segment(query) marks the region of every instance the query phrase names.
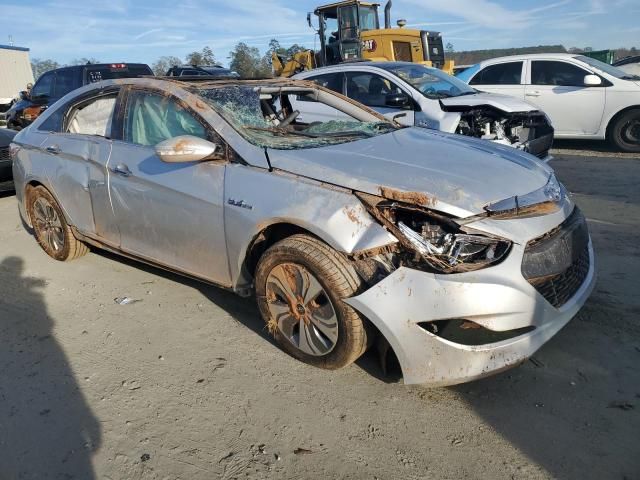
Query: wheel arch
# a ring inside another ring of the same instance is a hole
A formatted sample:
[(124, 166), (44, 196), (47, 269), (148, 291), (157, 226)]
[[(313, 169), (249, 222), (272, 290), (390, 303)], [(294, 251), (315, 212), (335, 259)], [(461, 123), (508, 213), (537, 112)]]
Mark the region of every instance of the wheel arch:
[(25, 221), (30, 228), (33, 228), (28, 207), (29, 196), (31, 191), (38, 187), (42, 187), (48, 191), (56, 201), (64, 216), (65, 221), (69, 226), (73, 226), (74, 224), (65, 207), (60, 201), (54, 189), (46, 183), (37, 179), (30, 179), (25, 182), (24, 193), (24, 199)]
[(288, 221), (276, 221), (261, 228), (252, 238), (245, 250), (238, 284), (248, 283), (252, 283), (259, 260), (266, 250), (278, 242), (294, 235), (299, 234), (304, 234), (316, 238), (326, 244), (331, 246), (331, 243), (317, 235), (307, 228), (298, 224)]
[(622, 109), (617, 112), (608, 120), (605, 132), (605, 139), (610, 139), (611, 131), (616, 122), (621, 116), (630, 111), (635, 110), (640, 110), (640, 104), (635, 104), (637, 105), (628, 106)]
[[(243, 281), (252, 284), (260, 258), (267, 249), (279, 242), (289, 237), (300, 234), (304, 234), (317, 239), (332, 248), (331, 242), (327, 241), (307, 228), (297, 224), (283, 221), (271, 223), (254, 236), (247, 248), (239, 281)], [(378, 347), (378, 353), (383, 369), (386, 374), (386, 365), (398, 361), (394, 346), (390, 343), (381, 329), (365, 315), (360, 312), (367, 324), (370, 334), (369, 338), (370, 342), (369, 347), (375, 343)], [(381, 350), (386, 348), (384, 356)]]
[(32, 229), (33, 228), (33, 224), (29, 210), (28, 206), (29, 202), (29, 198), (33, 190), (38, 187), (42, 187), (50, 191), (48, 187), (41, 182), (36, 180), (31, 180), (25, 183), (23, 195), (24, 209), (24, 220), (28, 227)]

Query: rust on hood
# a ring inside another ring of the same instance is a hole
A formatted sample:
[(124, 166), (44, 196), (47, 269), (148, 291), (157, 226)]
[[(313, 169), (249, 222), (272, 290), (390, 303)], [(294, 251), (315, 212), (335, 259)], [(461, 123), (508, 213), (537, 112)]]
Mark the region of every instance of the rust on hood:
[(437, 203), (437, 199), (424, 193), (416, 192), (409, 192), (396, 190), (388, 187), (380, 187), (380, 195), (387, 199), (411, 204), (415, 204), (425, 206), (433, 206)]

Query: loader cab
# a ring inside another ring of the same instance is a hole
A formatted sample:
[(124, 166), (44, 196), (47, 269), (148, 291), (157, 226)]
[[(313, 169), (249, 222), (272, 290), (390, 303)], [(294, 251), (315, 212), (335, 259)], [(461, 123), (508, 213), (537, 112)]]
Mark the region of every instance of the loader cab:
[(379, 29), (378, 4), (362, 2), (358, 0), (351, 0), (318, 7), (314, 13), (319, 17), (319, 33), (321, 44), (320, 58), (318, 63), (323, 66), (336, 64), (345, 61), (362, 59), (362, 49), (361, 32)]

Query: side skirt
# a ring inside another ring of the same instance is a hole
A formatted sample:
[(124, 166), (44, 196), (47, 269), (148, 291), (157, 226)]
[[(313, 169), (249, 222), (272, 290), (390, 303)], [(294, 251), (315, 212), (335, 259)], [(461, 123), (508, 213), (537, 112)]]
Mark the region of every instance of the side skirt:
[(71, 227), (74, 234), (78, 239), (92, 246), (129, 259), (141, 263), (181, 276), (238, 294), (239, 296), (246, 297), (250, 296), (252, 292), (248, 289), (235, 290), (232, 285), (220, 284), (210, 279), (164, 265), (155, 260), (144, 257), (121, 249), (97, 237), (87, 235), (79, 232), (75, 227)]

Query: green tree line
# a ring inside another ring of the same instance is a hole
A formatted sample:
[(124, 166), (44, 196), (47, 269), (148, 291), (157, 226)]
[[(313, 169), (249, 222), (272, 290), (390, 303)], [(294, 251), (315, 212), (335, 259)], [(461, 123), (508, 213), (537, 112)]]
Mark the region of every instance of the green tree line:
[[(228, 58), (230, 68), (238, 73), (244, 78), (262, 78), (272, 76), (271, 60), (273, 52), (286, 58), (300, 51), (305, 50), (304, 46), (296, 44), (284, 48), (277, 39), (272, 39), (267, 50), (263, 53), (256, 47), (240, 42), (229, 53)], [(468, 51), (456, 51), (453, 44), (449, 43), (445, 46), (448, 59), (453, 59), (457, 65), (474, 64), (492, 58), (504, 56), (537, 53), (580, 53), (594, 50), (589, 47), (580, 48), (572, 47), (568, 49), (561, 45), (546, 45), (518, 48), (492, 49)], [(176, 56), (162, 56), (150, 65), (155, 75), (164, 75), (172, 66), (184, 64), (205, 66), (219, 64), (210, 46), (205, 46), (202, 50), (190, 52), (182, 59)], [(36, 79), (44, 72), (64, 66), (53, 60), (34, 58), (31, 63), (34, 75)], [(632, 47), (615, 49), (617, 59), (640, 54), (639, 49)], [(90, 63), (100, 63), (96, 58), (78, 58), (65, 65), (78, 65)]]

